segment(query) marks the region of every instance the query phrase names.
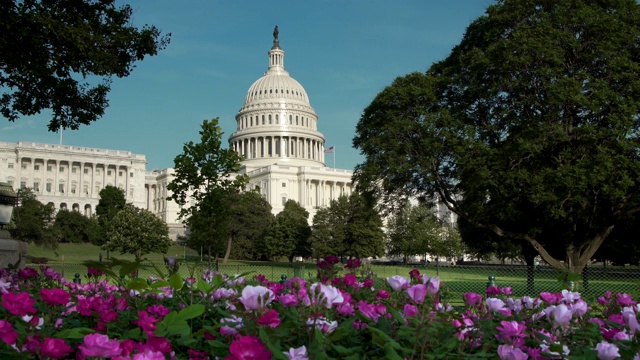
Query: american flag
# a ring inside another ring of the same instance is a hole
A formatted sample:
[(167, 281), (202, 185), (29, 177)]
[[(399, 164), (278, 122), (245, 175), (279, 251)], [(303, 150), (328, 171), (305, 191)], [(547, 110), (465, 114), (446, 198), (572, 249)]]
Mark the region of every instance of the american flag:
[(335, 153), (335, 149), (333, 145), (332, 147), (330, 147), (324, 150), (324, 153)]

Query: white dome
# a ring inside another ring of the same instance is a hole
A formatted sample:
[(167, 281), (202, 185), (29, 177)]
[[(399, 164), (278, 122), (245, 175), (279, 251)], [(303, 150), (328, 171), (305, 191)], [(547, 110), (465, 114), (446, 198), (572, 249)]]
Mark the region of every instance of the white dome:
[(268, 53), (269, 67), (262, 77), (253, 83), (247, 92), (243, 105), (236, 116), (237, 129), (229, 138), (229, 145), (244, 157), (243, 164), (255, 168), (277, 163), (295, 166), (324, 166), (324, 150), (325, 138), (317, 128), (318, 117), (311, 105), (306, 92), (300, 83), (291, 77), (284, 67), (284, 51), (280, 48), (277, 29), (274, 33), (273, 46)]

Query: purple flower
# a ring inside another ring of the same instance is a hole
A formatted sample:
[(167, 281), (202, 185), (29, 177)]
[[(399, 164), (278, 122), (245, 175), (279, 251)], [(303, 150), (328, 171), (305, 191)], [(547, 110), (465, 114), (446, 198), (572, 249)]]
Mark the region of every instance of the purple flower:
[(305, 346), (304, 345), (298, 348), (290, 348), (289, 351), (285, 352), (284, 353), (288, 360), (308, 360), (307, 351)]
[(637, 304), (637, 302), (633, 300), (632, 296), (626, 293), (622, 294), (618, 293), (616, 296), (617, 300), (617, 304), (620, 306), (632, 306)]
[(412, 317), (416, 315), (418, 311), (416, 307), (413, 305), (409, 304), (405, 304), (403, 309), (406, 317)]
[(380, 314), (376, 311), (376, 307), (374, 305), (370, 304), (365, 301), (362, 300), (358, 302), (358, 310), (366, 317), (374, 321), (375, 322), (377, 322), (380, 316)]
[(295, 294), (287, 294), (281, 295), (277, 298), (281, 304), (286, 307), (292, 307), (297, 305), (298, 304), (298, 300)]
[(261, 286), (255, 286), (247, 285), (242, 291), (242, 297), (239, 298), (239, 301), (244, 305), (247, 310), (252, 310), (254, 311), (263, 309), (263, 308), (274, 300), (274, 293), (269, 289), (265, 287)]
[(503, 309), (505, 305), (504, 301), (500, 299), (496, 298), (487, 298), (486, 301), (487, 306), (490, 311), (499, 311)]
[(560, 326), (564, 327), (568, 326), (571, 319), (573, 315), (572, 311), (564, 304), (560, 304), (552, 310), (553, 320), (554, 324)]
[(472, 307), (477, 305), (482, 301), (482, 297), (481, 295), (474, 292), (468, 292), (463, 295), (464, 300), (467, 305)]
[(397, 275), (396, 275), (387, 279), (387, 281), (391, 287), (394, 291), (400, 291), (408, 287), (410, 282), (409, 281), (409, 280), (401, 276)]
[(436, 278), (431, 278), (426, 282), (427, 286), (427, 293), (431, 294), (435, 294), (438, 292), (440, 285), (440, 278), (438, 277), (434, 277)]
[(329, 309), (334, 305), (343, 303), (344, 299), (340, 291), (336, 288), (332, 286), (318, 283), (315, 283), (310, 286), (311, 293), (314, 294), (312, 302), (322, 304)]
[(413, 286), (412, 286), (408, 289), (406, 291), (410, 298), (414, 301), (419, 304), (423, 302), (425, 298), (427, 293), (427, 289), (425, 285), (423, 284), (418, 284)]
[(614, 344), (609, 343), (605, 341), (601, 341), (603, 342), (598, 343), (596, 347), (598, 359), (603, 360), (612, 360), (620, 357), (619, 351), (618, 347)]
[(512, 294), (512, 288), (510, 287), (505, 287), (501, 289), (502, 294), (506, 295), (508, 296)]

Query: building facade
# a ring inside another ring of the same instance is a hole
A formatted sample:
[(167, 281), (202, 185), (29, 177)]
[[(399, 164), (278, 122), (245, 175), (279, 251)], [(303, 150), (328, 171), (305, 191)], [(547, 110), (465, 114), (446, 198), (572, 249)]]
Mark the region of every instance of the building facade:
[(129, 151), (102, 149), (51, 144), (21, 142), (15, 143), (0, 142), (0, 181), (8, 182), (16, 190), (27, 187), (32, 189), (40, 201), (46, 204), (51, 203), (57, 209), (66, 209), (79, 211), (88, 216), (93, 215), (99, 200), (99, 193), (105, 186), (110, 185), (118, 187), (124, 191), (127, 201), (139, 207), (145, 207), (145, 188), (146, 156), (139, 154), (134, 154)]

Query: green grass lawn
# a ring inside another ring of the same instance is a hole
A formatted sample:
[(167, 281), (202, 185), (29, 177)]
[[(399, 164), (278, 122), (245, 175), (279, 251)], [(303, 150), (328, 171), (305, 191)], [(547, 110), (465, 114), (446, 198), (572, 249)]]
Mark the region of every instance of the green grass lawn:
[[(442, 287), (448, 301), (454, 304), (462, 304), (462, 294), (471, 291), (484, 294), (489, 275), (495, 276), (496, 285), (503, 287), (510, 286), (514, 296), (535, 295), (543, 291), (554, 292), (563, 290), (566, 286), (558, 280), (559, 273), (551, 268), (539, 268), (535, 271), (534, 294), (526, 294), (526, 271), (523, 267), (511, 266), (436, 266), (432, 264), (428, 267), (418, 267), (421, 273), (434, 277), (439, 276), (442, 282)], [(61, 244), (55, 252), (33, 246), (29, 247), (29, 255), (35, 257), (43, 257), (48, 259), (48, 265), (61, 272), (70, 280), (77, 273), (84, 277), (87, 268), (81, 264), (86, 260), (98, 261), (100, 252), (106, 262), (106, 253), (97, 246), (86, 244)], [(316, 265), (312, 263), (296, 263), (292, 265), (287, 262), (256, 262), (231, 260), (224, 264), (221, 259), (217, 265), (220, 272), (230, 275), (239, 274), (247, 274), (252, 277), (258, 274), (263, 274), (272, 281), (279, 281), (284, 274), (287, 278), (299, 276), (312, 281), (316, 280)], [(587, 290), (582, 282), (576, 290), (584, 293), (584, 297), (591, 300), (607, 291), (618, 292), (628, 292), (636, 296), (640, 295), (640, 277), (634, 276), (621, 277), (620, 274), (597, 271), (589, 278)], [(201, 261), (198, 252), (182, 246), (174, 246), (165, 254), (149, 254), (145, 256), (149, 262), (164, 268), (163, 256), (168, 255), (177, 257), (181, 261), (180, 272), (183, 277), (193, 276), (198, 278), (209, 265), (208, 260)], [(396, 265), (392, 266), (369, 265), (368, 269), (379, 279), (377, 285), (386, 278), (396, 275), (408, 277), (409, 271), (417, 266)], [(114, 253), (109, 254), (121, 260), (134, 260), (133, 255)], [(152, 269), (141, 270), (140, 277), (156, 276)], [(211, 264), (211, 268), (216, 269), (215, 264)]]

